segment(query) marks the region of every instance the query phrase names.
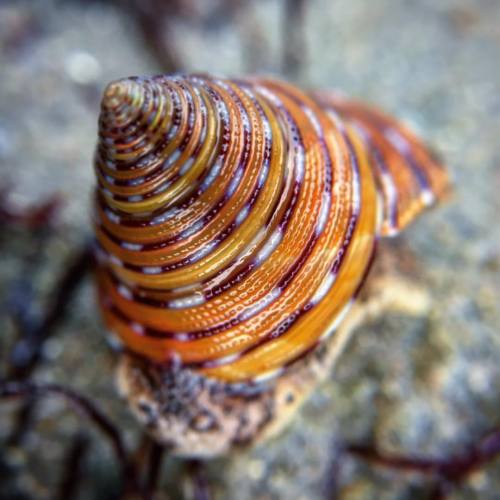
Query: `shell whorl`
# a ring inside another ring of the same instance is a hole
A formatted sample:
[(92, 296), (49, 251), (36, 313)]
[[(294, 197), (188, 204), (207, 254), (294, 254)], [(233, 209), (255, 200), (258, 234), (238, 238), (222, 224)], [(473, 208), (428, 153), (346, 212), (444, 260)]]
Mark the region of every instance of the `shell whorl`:
[(230, 80), (201, 76), (159, 76), (150, 78), (128, 78), (108, 85), (103, 98), (95, 163), (97, 181), (95, 219), (97, 242), (99, 292), (105, 321), (129, 349), (156, 362), (176, 361), (212, 377), (228, 381), (261, 380), (279, 373), (332, 334), (353, 301), (368, 271), (378, 235), (395, 234), (447, 188), (446, 174), (416, 138), (397, 122), (367, 107), (327, 93), (307, 94), (290, 85), (267, 79)]

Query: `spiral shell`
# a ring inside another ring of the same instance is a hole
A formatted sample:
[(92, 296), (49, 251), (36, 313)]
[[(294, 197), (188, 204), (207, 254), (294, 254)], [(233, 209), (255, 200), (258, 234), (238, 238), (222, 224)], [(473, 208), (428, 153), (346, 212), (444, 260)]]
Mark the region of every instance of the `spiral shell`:
[(266, 78), (234, 80), (195, 75), (124, 79), (108, 85), (102, 103), (95, 166), (97, 181), (95, 212), (100, 300), (105, 322), (128, 349), (152, 361), (178, 363), (208, 377), (227, 382), (260, 381), (279, 374), (332, 335), (353, 302), (369, 269), (378, 236), (395, 234), (446, 191), (448, 182), (445, 170), (414, 135), (396, 121), (367, 106), (327, 92), (306, 93), (290, 85)]

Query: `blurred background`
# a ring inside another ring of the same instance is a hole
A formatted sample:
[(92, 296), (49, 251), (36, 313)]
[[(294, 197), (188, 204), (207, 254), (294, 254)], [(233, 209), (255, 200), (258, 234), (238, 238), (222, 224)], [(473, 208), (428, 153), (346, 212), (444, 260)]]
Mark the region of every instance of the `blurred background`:
[[(207, 465), (206, 476), (216, 498), (260, 499), (289, 498), (430, 498), (430, 478), (380, 468), (346, 455), (339, 461), (335, 452), (343, 442), (370, 442), (389, 452), (441, 457), (457, 453), (500, 424), (500, 119), (500, 2), (496, 0), (234, 0), (116, 0), (112, 1), (0, 0), (0, 378), (7, 376), (11, 357), (24, 355), (18, 343), (22, 331), (37, 323), (54, 300), (53, 288), (90, 236), (89, 203), (93, 180), (92, 163), (100, 95), (107, 81), (125, 76), (169, 72), (207, 72), (231, 76), (255, 73), (275, 74), (305, 87), (334, 88), (377, 104), (404, 120), (446, 160), (455, 182), (453, 199), (424, 216), (400, 240), (412, 263), (413, 277), (430, 291), (431, 313), (422, 318), (391, 314), (359, 330), (328, 382), (319, 388), (282, 439)], [(44, 399), (22, 420), (23, 404), (11, 402), (0, 405), (0, 498), (54, 498), (75, 436), (82, 436), (88, 450), (81, 464), (81, 480), (71, 498), (113, 498), (117, 491), (118, 469), (106, 441), (88, 424), (67, 411), (67, 405), (57, 399)], [(91, 281), (87, 278), (49, 339), (41, 347), (42, 358), (29, 375), (39, 381), (64, 383), (95, 399), (124, 432), (128, 443), (134, 443), (140, 432), (115, 393), (112, 356), (96, 312)], [(498, 499), (500, 488), (500, 466), (498, 460), (475, 472), (466, 483), (452, 490), (452, 498)], [(182, 463), (170, 458), (163, 463), (161, 498), (190, 498)]]

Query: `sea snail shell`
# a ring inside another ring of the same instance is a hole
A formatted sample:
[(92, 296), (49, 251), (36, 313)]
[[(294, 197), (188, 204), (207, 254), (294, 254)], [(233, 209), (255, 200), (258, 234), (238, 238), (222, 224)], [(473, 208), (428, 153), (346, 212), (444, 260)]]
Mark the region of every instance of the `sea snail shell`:
[[(369, 270), (378, 237), (394, 235), (443, 194), (449, 185), (445, 170), (416, 137), (401, 124), (372, 108), (328, 92), (307, 93), (283, 82), (262, 78), (230, 80), (203, 75), (183, 76), (130, 77), (108, 85), (102, 101), (95, 165), (97, 180), (95, 218), (99, 296), (105, 323), (121, 340), (129, 353), (125, 391), (132, 400), (131, 387), (144, 391), (148, 369), (164, 374), (148, 385), (168, 385), (170, 396), (195, 385), (198, 400), (221, 389), (229, 401), (255, 390), (269, 408), (277, 408), (267, 389), (302, 363), (319, 346), (334, 342), (337, 327), (348, 312)], [(204, 401), (203, 406), (209, 416), (200, 422), (200, 413), (185, 410), (198, 422), (188, 428), (145, 396), (148, 423), (159, 438), (178, 447), (181, 453), (206, 430), (218, 425), (226, 433), (224, 415), (218, 411), (227, 401)], [(264, 417), (245, 433), (248, 440), (265, 424)], [(218, 445), (206, 442), (195, 454), (207, 454)], [(190, 434), (182, 444), (170, 434)], [(226, 446), (243, 439), (234, 431)], [(239, 415), (254, 411), (243, 401)], [(155, 419), (164, 419), (162, 430), (150, 422)], [(141, 373), (141, 383), (129, 375), (134, 370)], [(197, 404), (191, 395), (187, 406)]]

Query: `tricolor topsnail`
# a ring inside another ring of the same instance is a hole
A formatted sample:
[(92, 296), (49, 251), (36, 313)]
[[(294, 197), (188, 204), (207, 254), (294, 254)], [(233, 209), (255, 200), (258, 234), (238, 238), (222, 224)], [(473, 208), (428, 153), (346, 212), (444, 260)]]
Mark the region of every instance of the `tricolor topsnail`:
[(195, 75), (122, 79), (107, 86), (102, 102), (95, 167), (98, 184), (95, 197), (95, 223), (99, 289), (105, 323), (131, 351), (155, 362), (175, 361), (208, 377), (227, 382), (257, 381), (278, 375), (332, 336), (351, 306), (371, 264), (377, 237), (396, 234), (427, 206), (444, 194), (448, 185), (447, 173), (415, 136), (395, 120), (365, 105), (328, 92), (307, 92), (275, 80), (256, 78), (234, 80)]

